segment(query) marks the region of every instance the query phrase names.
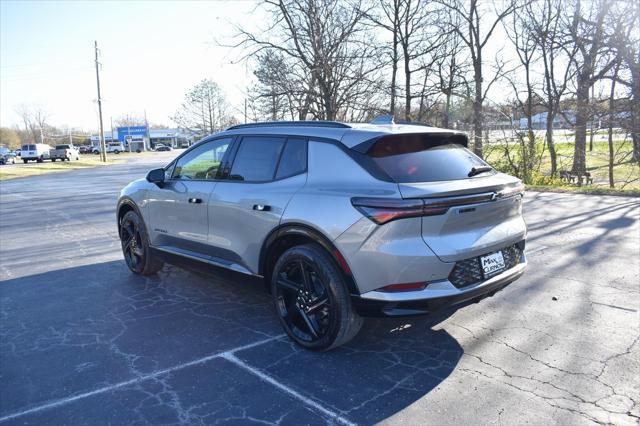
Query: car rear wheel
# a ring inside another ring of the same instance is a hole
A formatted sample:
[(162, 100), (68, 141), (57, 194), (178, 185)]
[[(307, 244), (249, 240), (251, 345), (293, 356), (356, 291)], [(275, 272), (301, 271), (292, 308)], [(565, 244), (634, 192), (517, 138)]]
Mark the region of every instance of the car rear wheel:
[(163, 262), (158, 259), (151, 252), (149, 245), (149, 241), (143, 221), (135, 211), (130, 211), (125, 214), (120, 223), (120, 235), (122, 248), (125, 260), (130, 270), (136, 274), (145, 275), (150, 275), (159, 271), (163, 266)]
[(281, 323), (289, 337), (302, 347), (313, 350), (329, 350), (344, 344), (351, 340), (361, 328), (363, 320), (353, 309), (343, 276), (335, 262), (324, 249), (316, 244), (308, 244), (294, 247), (283, 253), (276, 263), (271, 280), (271, 289), (273, 301)]
[(23, 163), (26, 164), (28, 163), (28, 160), (27, 159), (23, 159)]

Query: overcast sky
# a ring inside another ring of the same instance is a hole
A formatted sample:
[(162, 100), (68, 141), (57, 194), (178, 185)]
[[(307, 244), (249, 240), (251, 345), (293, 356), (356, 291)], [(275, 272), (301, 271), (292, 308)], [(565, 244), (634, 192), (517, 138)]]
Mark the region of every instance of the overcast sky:
[(145, 109), (150, 122), (173, 125), (169, 118), (181, 102), (186, 90), (202, 79), (211, 78), (223, 86), (231, 103), (236, 106), (242, 105), (247, 81), (245, 65), (231, 63), (238, 60), (238, 53), (216, 45), (215, 40), (227, 41), (234, 32), (232, 22), (250, 26), (261, 20), (253, 13), (254, 1), (195, 2), (71, 1), (0, 1), (0, 126), (12, 126), (20, 120), (14, 110), (20, 103), (41, 105), (50, 115), (50, 121), (53, 125), (78, 127), (88, 130), (98, 128), (93, 42), (98, 41), (103, 65), (101, 77), (105, 126), (109, 127), (109, 118), (127, 114), (143, 116)]

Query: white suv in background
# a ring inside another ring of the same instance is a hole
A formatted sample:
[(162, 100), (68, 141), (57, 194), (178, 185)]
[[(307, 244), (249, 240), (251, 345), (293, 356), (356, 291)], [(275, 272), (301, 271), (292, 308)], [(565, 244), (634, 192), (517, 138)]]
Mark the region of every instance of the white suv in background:
[[(111, 153), (118, 154), (122, 152), (125, 152), (125, 148), (123, 144), (119, 142), (110, 142), (106, 144), (106, 151), (107, 153)], [(91, 150), (95, 154), (99, 154), (100, 152), (100, 146), (96, 146)]]

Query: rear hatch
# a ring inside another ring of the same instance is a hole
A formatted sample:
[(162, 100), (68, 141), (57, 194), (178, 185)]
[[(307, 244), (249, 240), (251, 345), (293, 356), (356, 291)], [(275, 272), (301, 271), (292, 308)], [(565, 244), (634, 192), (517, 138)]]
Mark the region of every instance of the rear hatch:
[(366, 153), (387, 175), (397, 183), (403, 199), (419, 201), (424, 204), (422, 218), (422, 239), (442, 261), (451, 262), (494, 252), (524, 239), (526, 227), (522, 217), (522, 192), (524, 188), (518, 179), (495, 171), (488, 164), (468, 150), (466, 136), (454, 133), (390, 135), (382, 137), (371, 144)]
[(24, 158), (37, 157), (37, 154), (36, 145), (31, 144), (33, 145), (23, 145), (21, 148), (21, 157)]

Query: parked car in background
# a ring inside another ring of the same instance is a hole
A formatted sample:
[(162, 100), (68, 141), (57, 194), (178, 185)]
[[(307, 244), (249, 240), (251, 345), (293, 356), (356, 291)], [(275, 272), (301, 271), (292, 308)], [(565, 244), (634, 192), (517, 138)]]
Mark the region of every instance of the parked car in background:
[(93, 147), (88, 145), (80, 145), (82, 146), (78, 147), (78, 150), (80, 154), (88, 154), (92, 153), (92, 151)]
[(29, 144), (21, 146), (21, 157), (22, 161), (26, 164), (30, 161), (36, 161), (40, 163), (47, 159), (50, 159), (50, 152), (52, 149), (52, 147), (46, 144), (37, 143), (39, 144)]
[(417, 125), (373, 124), (350, 124), (334, 122), (278, 122), (238, 125), (204, 139), (166, 165), (127, 185), (121, 192), (117, 208), (117, 221), (125, 262), (133, 273), (146, 275), (158, 272), (166, 261), (186, 265), (194, 260), (210, 267), (223, 268), (264, 279), (278, 317), (287, 335), (303, 348), (325, 351), (347, 342), (357, 334), (365, 316), (401, 316), (426, 315), (443, 308), (471, 303), (492, 295), (519, 278), (526, 269), (525, 247), (526, 227), (522, 214), (523, 183), (517, 178), (498, 172), (468, 149), (468, 138), (463, 132)]
[(171, 151), (172, 149), (171, 147), (166, 145), (162, 144), (159, 143), (154, 146), (154, 150), (158, 152), (167, 151)]
[[(118, 154), (122, 152), (125, 152), (125, 148), (123, 143), (118, 142), (110, 142), (106, 144), (106, 151), (107, 153), (111, 153)], [(94, 146), (91, 151), (95, 154), (99, 154), (100, 152), (100, 147), (98, 146)]]
[(0, 147), (0, 165), (11, 164), (15, 164), (15, 156), (14, 152), (5, 147)]
[(54, 162), (57, 160), (65, 161), (71, 161), (71, 159), (79, 160), (79, 153), (78, 149), (74, 146), (70, 144), (61, 144), (55, 146), (55, 149), (51, 150), (50, 153), (51, 161)]

